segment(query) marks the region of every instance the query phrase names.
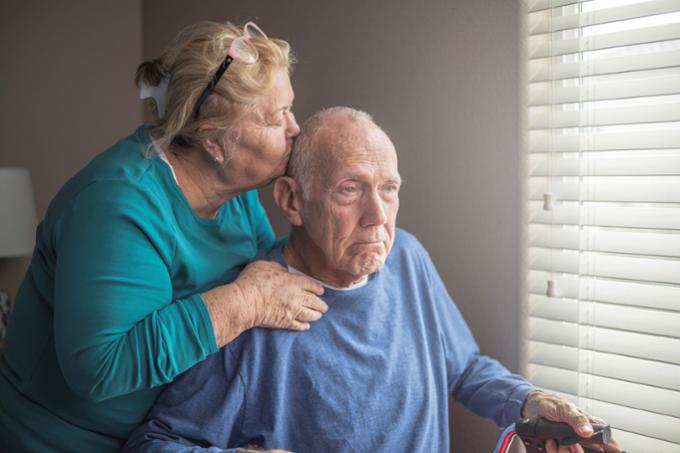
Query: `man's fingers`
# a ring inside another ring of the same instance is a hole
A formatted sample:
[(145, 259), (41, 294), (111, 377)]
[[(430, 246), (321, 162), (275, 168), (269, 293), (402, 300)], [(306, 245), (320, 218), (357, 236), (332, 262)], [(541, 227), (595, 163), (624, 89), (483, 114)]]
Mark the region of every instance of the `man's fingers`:
[(591, 437), (594, 432), (593, 428), (588, 418), (584, 416), (574, 418), (573, 422), (570, 422), (570, 424), (574, 429), (579, 436), (584, 437)]
[(579, 444), (575, 444), (571, 446), (570, 446), (567, 451), (570, 453), (584, 453), (584, 451), (581, 445)]
[(594, 416), (590, 416), (591, 425), (592, 424), (607, 424), (605, 420), (599, 417)]
[(593, 429), (590, 420), (587, 415), (574, 405), (570, 403), (559, 406), (559, 419), (564, 422), (568, 423), (580, 437), (589, 437), (593, 435)]
[(547, 440), (546, 439), (545, 445), (546, 449), (546, 453), (558, 453), (557, 445), (555, 441), (551, 439)]

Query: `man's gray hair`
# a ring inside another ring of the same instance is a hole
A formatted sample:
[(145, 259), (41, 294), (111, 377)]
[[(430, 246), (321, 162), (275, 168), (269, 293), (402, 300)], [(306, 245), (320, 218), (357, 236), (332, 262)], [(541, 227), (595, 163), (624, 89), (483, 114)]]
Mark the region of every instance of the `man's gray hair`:
[(322, 109), (314, 114), (303, 123), (300, 133), (296, 139), (292, 153), (289, 161), (287, 174), (296, 180), (300, 187), (304, 198), (308, 198), (315, 177), (319, 174), (320, 166), (325, 157), (319, 152), (321, 145), (327, 150), (344, 145), (353, 138), (341, 133), (335, 134), (323, 144), (318, 142), (319, 133), (327, 127), (334, 128), (330, 120), (345, 119), (352, 123), (362, 123), (371, 126), (384, 133), (380, 127), (375, 124), (371, 115), (363, 111), (348, 107), (339, 106)]

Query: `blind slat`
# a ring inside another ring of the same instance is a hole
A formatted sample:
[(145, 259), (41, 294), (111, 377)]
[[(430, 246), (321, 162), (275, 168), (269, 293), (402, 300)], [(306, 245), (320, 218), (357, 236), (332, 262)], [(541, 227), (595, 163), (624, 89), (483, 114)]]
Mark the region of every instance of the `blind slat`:
[(549, 113), (529, 111), (529, 130), (601, 126), (629, 124), (638, 124), (680, 121), (680, 103), (667, 103), (669, 104), (646, 105), (615, 108), (607, 108), (587, 110), (567, 111), (558, 111)]
[(584, 83), (579, 86), (555, 88), (548, 87), (538, 90), (530, 90), (530, 106), (552, 105), (602, 100), (620, 99), (651, 96), (680, 94), (680, 75), (652, 77), (642, 78), (638, 80), (629, 80), (601, 83)]
[(612, 432), (613, 438), (617, 440), (618, 444), (626, 446), (628, 452), (629, 451), (643, 453), (678, 453), (678, 448), (677, 444), (669, 442), (651, 438), (637, 434), (617, 429), (613, 429)]
[(556, 40), (539, 43), (530, 47), (529, 58), (533, 59), (563, 55), (618, 47), (680, 39), (680, 24), (667, 24), (617, 32), (572, 39)]
[(634, 4), (571, 15), (554, 17), (530, 22), (529, 31), (529, 35), (552, 32), (607, 23), (672, 12), (680, 9), (680, 0), (657, 0)]
[(549, 385), (562, 392), (574, 394), (578, 394), (583, 397), (611, 403), (658, 414), (674, 417), (680, 417), (680, 393), (660, 388), (572, 371), (531, 364), (528, 370), (530, 379), (539, 386)]
[(595, 252), (584, 252), (566, 251), (535, 248), (529, 248), (529, 269), (536, 270), (559, 272), (600, 277), (605, 277), (648, 282), (680, 284), (680, 259), (667, 259), (645, 258), (631, 256), (602, 254)]
[(538, 82), (554, 81), (573, 78), (596, 76), (657, 69), (670, 68), (680, 66), (680, 49), (667, 51), (641, 54), (630, 56), (622, 56), (590, 60), (585, 64), (581, 62), (572, 63), (566, 62), (553, 64), (549, 58), (529, 62), (529, 81), (533, 83)]
[[(680, 203), (680, 178), (669, 176), (658, 177), (584, 177), (579, 181), (568, 181), (555, 178), (531, 177), (529, 183), (529, 200), (543, 200), (546, 193), (552, 194), (554, 199), (564, 201), (621, 202), (649, 202)], [(680, 211), (676, 207), (675, 215), (680, 217)]]
[[(544, 224), (585, 225), (594, 226), (629, 228), (664, 229), (680, 230), (680, 205), (667, 207), (661, 206), (622, 205), (610, 203), (592, 202), (586, 201), (582, 203), (556, 202), (550, 211), (543, 210), (543, 201), (529, 201), (529, 223)], [(537, 198), (541, 194), (537, 191)]]
[(661, 232), (613, 230), (605, 230), (594, 227), (568, 227), (541, 225), (530, 225), (529, 232), (529, 245), (535, 247), (552, 248), (587, 251), (659, 256), (680, 258), (680, 232)]
[(660, 285), (584, 276), (579, 276), (532, 270), (529, 274), (529, 290), (530, 294), (542, 295), (546, 294), (547, 280), (553, 281), (557, 297), (576, 299), (584, 299), (622, 305), (627, 305), (660, 309), (680, 312), (680, 285)]
[(629, 307), (582, 300), (557, 298), (537, 295), (531, 295), (529, 299), (530, 316), (539, 318), (578, 323), (584, 325), (615, 329), (619, 330), (680, 338), (680, 313), (645, 308)]
[(675, 365), (619, 355), (599, 352), (553, 344), (529, 341), (529, 363), (576, 371), (580, 370), (590, 374), (622, 380), (641, 383), (657, 387), (680, 391), (680, 372)]
[(662, 362), (675, 365), (680, 365), (680, 340), (678, 339), (590, 326), (579, 326), (579, 324), (529, 317), (529, 328), (531, 340), (574, 347), (605, 353), (616, 354), (630, 357)]
[(529, 151), (533, 153), (550, 152), (597, 151), (618, 150), (664, 149), (673, 148), (680, 148), (680, 130), (664, 130), (629, 132), (611, 133), (587, 133), (567, 135), (552, 134), (548, 131), (533, 131), (529, 138), (530, 146)]
[(554, 157), (546, 153), (540, 154), (536, 153), (529, 156), (529, 176), (634, 176), (659, 175), (680, 176), (680, 145), (677, 150), (663, 151), (649, 151), (633, 153), (632, 152), (584, 153), (574, 156)]
[(530, 13), (547, 9), (565, 6), (575, 4), (581, 3), (582, 0), (535, 0), (530, 2), (528, 8), (529, 13)]

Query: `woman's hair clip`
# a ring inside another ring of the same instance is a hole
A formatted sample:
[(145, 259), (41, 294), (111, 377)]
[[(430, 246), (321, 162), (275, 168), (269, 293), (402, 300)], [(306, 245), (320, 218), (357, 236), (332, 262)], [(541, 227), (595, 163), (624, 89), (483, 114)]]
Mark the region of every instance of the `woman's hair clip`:
[(168, 78), (163, 78), (157, 86), (152, 86), (142, 82), (140, 85), (140, 99), (154, 98), (156, 104), (159, 118), (163, 117), (165, 113), (168, 82)]

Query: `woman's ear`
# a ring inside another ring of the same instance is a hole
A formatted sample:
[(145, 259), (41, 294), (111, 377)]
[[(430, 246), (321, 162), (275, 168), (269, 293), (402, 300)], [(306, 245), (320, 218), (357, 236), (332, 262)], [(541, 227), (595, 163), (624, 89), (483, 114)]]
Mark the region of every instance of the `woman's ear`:
[[(224, 163), (225, 159), (225, 151), (221, 143), (217, 140), (209, 138), (201, 140), (201, 144), (206, 153), (207, 153), (205, 157), (210, 161), (215, 164), (220, 164)], [(198, 128), (203, 131), (213, 129), (209, 126), (203, 125)]]
[(273, 193), (274, 201), (288, 221), (294, 226), (302, 226), (302, 197), (297, 182), (292, 178), (287, 176), (283, 176), (276, 179), (273, 186)]
[(225, 158), (222, 146), (214, 139), (203, 139), (201, 143), (206, 153), (206, 158), (213, 163), (218, 165), (224, 163)]

